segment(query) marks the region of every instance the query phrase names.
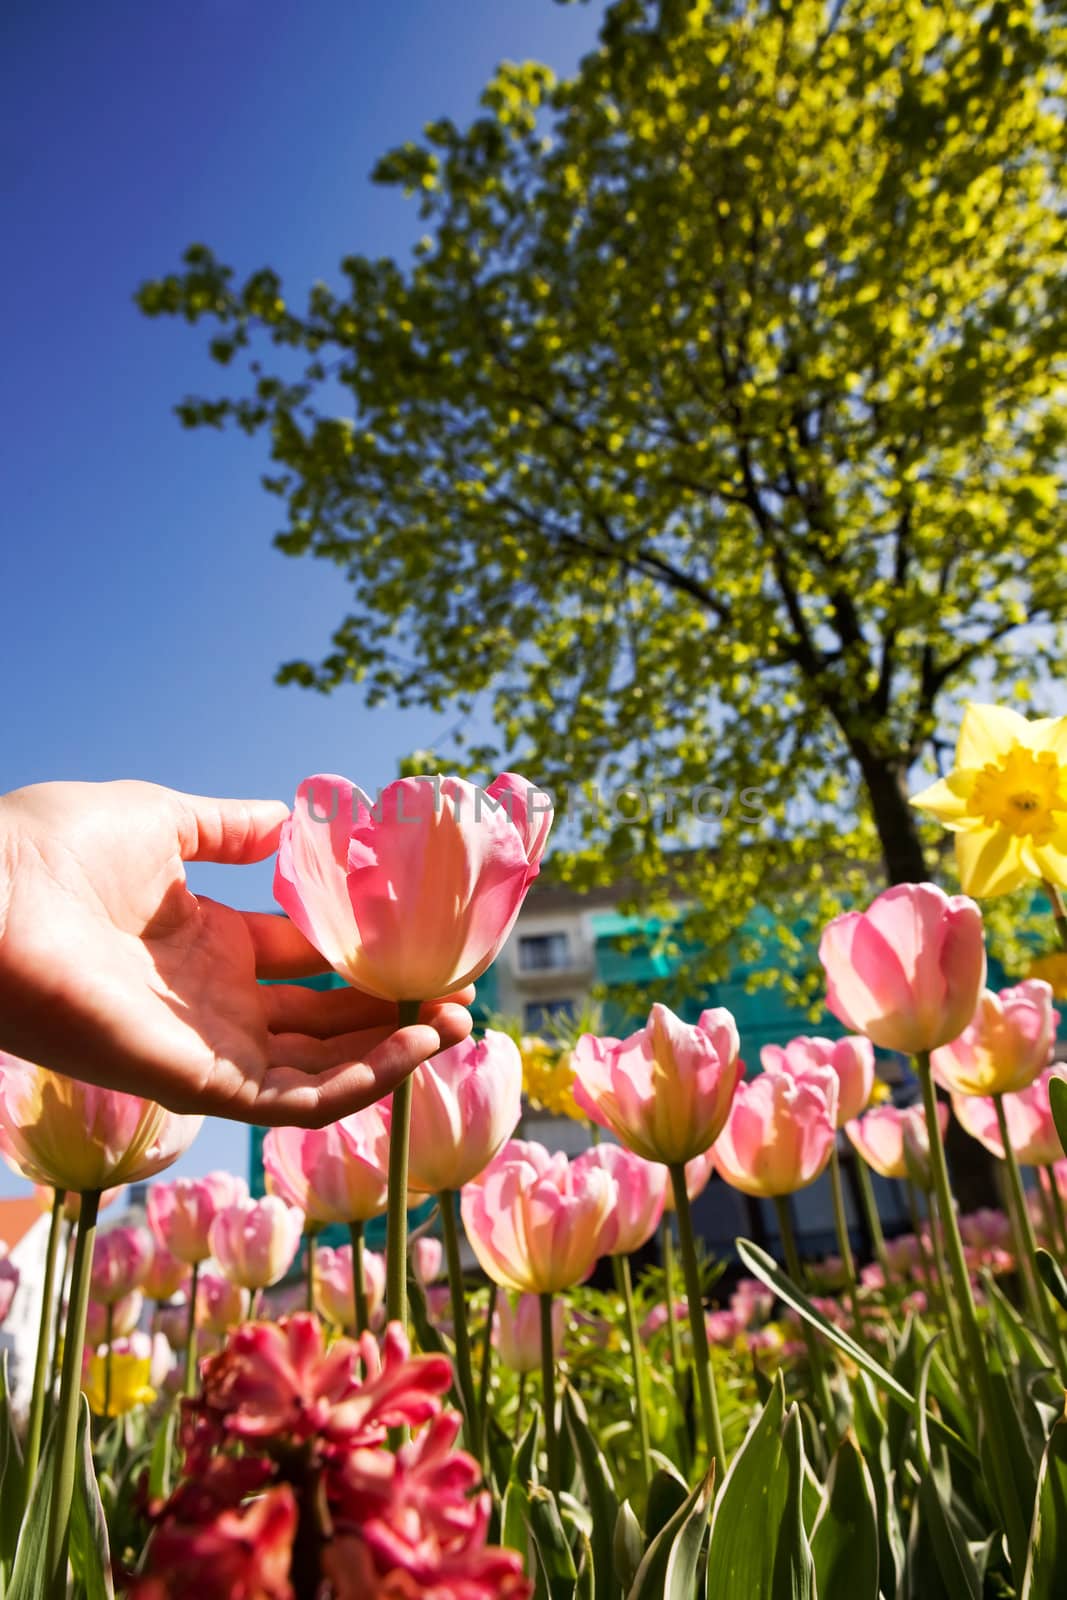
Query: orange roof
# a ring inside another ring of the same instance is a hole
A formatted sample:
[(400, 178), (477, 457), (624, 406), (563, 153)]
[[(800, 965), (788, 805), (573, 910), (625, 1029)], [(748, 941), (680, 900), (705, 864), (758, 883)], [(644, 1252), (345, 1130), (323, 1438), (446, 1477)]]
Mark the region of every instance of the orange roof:
[(36, 1199), (32, 1196), (14, 1198), (0, 1199), (0, 1239), (10, 1250), (20, 1241), (42, 1214)]

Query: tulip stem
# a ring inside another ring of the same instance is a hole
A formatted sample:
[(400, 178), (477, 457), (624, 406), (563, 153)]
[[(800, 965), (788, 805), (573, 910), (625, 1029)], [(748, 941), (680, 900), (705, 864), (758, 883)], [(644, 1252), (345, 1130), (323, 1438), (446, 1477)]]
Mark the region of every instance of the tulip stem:
[(841, 1257), (847, 1291), (852, 1309), (856, 1336), (862, 1344), (864, 1335), (855, 1264), (850, 1241), (837, 1142), (835, 1137), (830, 1163), (832, 1197), (839, 1253)]
[(445, 1190), (438, 1196), (452, 1311), (456, 1385), (461, 1401), (469, 1446), (473, 1449), (477, 1442), (477, 1407), (473, 1378), (465, 1292), (463, 1281), (456, 1216), (456, 1194)]
[(60, 1271), (56, 1301), (52, 1351), (48, 1391), (49, 1406), (53, 1403), (56, 1397), (56, 1386), (59, 1375), (59, 1368), (62, 1338), (64, 1301), (68, 1288), (69, 1269), (71, 1262), (71, 1247), (75, 1224), (74, 1218), (67, 1220), (60, 1257)]
[[(826, 1428), (831, 1435), (836, 1433), (834, 1403), (820, 1343), (805, 1319), (802, 1325), (812, 1379), (816, 1389)], [(804, 1288), (804, 1275), (796, 1243), (787, 1195), (774, 1196), (774, 1202), (788, 1275), (799, 1288)]]
[(726, 1459), (704, 1311), (703, 1299), (685, 1173), (684, 1163), (669, 1165), (679, 1232), (679, 1243), (686, 1289), (694, 1364), (706, 1445), (715, 1462), (715, 1481), (721, 1485), (726, 1475)]
[(689, 1476), (690, 1443), (685, 1402), (681, 1347), (675, 1311), (673, 1234), (669, 1214), (665, 1213), (662, 1220), (661, 1249), (664, 1276), (668, 1337), (674, 1387), (679, 1409), (679, 1421), (677, 1436), (683, 1475)]
[[(408, 1172), (412, 1087), (410, 1075), (393, 1090), (389, 1153), (386, 1258), (386, 1311), (388, 1321), (397, 1321), (407, 1329), (407, 1222)], [(398, 1027), (403, 1028), (418, 1023), (421, 1006), (420, 1001), (400, 1001), (398, 1005)]]
[(364, 1270), (364, 1225), (362, 1221), (352, 1220), (349, 1225), (352, 1253), (352, 1267), (355, 1325), (357, 1337), (368, 1331), (369, 1319)]
[(626, 1318), (627, 1336), (630, 1345), (643, 1486), (647, 1489), (651, 1480), (650, 1440), (644, 1380), (642, 1347), (639, 1338), (629, 1257), (624, 1254), (614, 1258), (619, 1264)]
[(192, 1266), (190, 1283), (185, 1362), (184, 1393), (190, 1397), (195, 1396), (197, 1384), (197, 1330), (196, 1326), (197, 1288), (200, 1263), (196, 1262)]
[(1046, 879), (1043, 886), (1051, 904), (1054, 919), (1060, 939), (1062, 948), (1067, 952), (1067, 904), (1059, 888)]
[(54, 1285), (65, 1198), (65, 1190), (55, 1189), (46, 1253), (37, 1349), (35, 1363), (31, 1403), (26, 1439), (24, 1481), (27, 1500), (32, 1487), (40, 1456), (47, 1374), (49, 1363), (49, 1336), (52, 1326)]
[(106, 1307), (105, 1318), (105, 1331), (107, 1351), (105, 1360), (104, 1381), (104, 1419), (110, 1419), (111, 1407), (112, 1377), (113, 1372), (112, 1363), (112, 1354), (114, 1311), (113, 1304), (109, 1302)]
[(1057, 1182), (1054, 1164), (1045, 1168), (1048, 1179), (1050, 1193), (1058, 1230), (1058, 1239), (1054, 1237), (1053, 1248), (1057, 1251), (1067, 1252), (1067, 1218), (1065, 1214), (1062, 1196)]
[(519, 1376), (516, 1412), (513, 1434), (513, 1443), (517, 1446), (521, 1437), (527, 1379), (527, 1374), (524, 1370)]
[(100, 1195), (99, 1190), (82, 1193), (71, 1276), (70, 1295), (64, 1342), (60, 1394), (56, 1421), (54, 1474), (44, 1557), (44, 1592), (49, 1600), (65, 1600), (67, 1589), (67, 1557), (70, 1519), (76, 1464), (76, 1447), (80, 1400), (80, 1387), (92, 1260)]
[(488, 1430), (489, 1404), (492, 1363), (492, 1334), (498, 1294), (498, 1284), (490, 1280), (488, 1296), (480, 1378), (478, 1420), (478, 1459), (483, 1462)]
[(927, 1051), (915, 1056), (922, 1091), (934, 1190), (942, 1223), (968, 1364), (991, 1445), (987, 1454), (995, 1501), (1003, 1519), (1012, 1569), (1019, 1584), (1026, 1564), (1028, 1544), (1027, 1520), (1019, 1499), (1019, 1487), (1011, 1466), (1011, 1452), (999, 1434), (998, 1413), (991, 1384), (968, 1269), (953, 1204), (937, 1108), (937, 1099)]
[(858, 1151), (853, 1150), (853, 1161), (858, 1187), (874, 1255), (886, 1278), (889, 1274), (889, 1266), (884, 1236), (869, 1167)]
[(1019, 1270), (1026, 1302), (1049, 1343), (1061, 1373), (1064, 1369), (1064, 1355), (1059, 1331), (1048, 1294), (1038, 1283), (1034, 1266), (1036, 1242), (1016, 1154), (1011, 1143), (1002, 1093), (993, 1095), (1008, 1181), (1008, 1186), (1016, 1221), (1020, 1247)]
[(539, 1297), (540, 1310), (541, 1364), (547, 1464), (548, 1470), (548, 1486), (553, 1494), (559, 1495), (561, 1484), (556, 1422), (555, 1365), (552, 1306), (553, 1298), (552, 1293), (541, 1293)]
[(943, 1226), (937, 1206), (929, 1205), (928, 1212), (930, 1221), (931, 1243), (941, 1304), (947, 1323), (950, 1341), (960, 1374), (964, 1369), (964, 1351), (957, 1308), (950, 1290), (948, 1274), (943, 1245)]

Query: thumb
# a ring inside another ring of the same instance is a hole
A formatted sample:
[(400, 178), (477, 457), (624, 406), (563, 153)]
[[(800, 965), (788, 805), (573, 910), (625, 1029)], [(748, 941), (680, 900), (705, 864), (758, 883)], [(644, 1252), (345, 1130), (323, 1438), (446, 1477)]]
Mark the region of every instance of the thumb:
[(247, 864), (267, 858), (277, 847), (281, 828), (288, 815), (288, 807), (281, 801), (213, 798), (176, 793), (179, 809), (179, 841), (183, 860), (232, 864)]

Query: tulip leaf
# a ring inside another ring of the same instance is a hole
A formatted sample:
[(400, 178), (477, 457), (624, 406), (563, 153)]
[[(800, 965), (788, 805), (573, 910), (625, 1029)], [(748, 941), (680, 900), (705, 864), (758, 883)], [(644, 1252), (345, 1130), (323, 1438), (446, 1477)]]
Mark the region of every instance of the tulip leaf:
[(1035, 1254), (1035, 1261), (1038, 1273), (1046, 1287), (1063, 1309), (1067, 1310), (1067, 1281), (1057, 1261), (1046, 1249), (1039, 1247)]
[(619, 1502), (610, 1468), (591, 1430), (584, 1406), (576, 1391), (568, 1384), (563, 1393), (563, 1411), (566, 1426), (571, 1436), (585, 1486), (586, 1496), (592, 1519), (591, 1537), (596, 1600), (609, 1600), (618, 1593), (618, 1584), (614, 1577), (613, 1544), (619, 1513)]
[(639, 1521), (630, 1503), (627, 1499), (620, 1507), (613, 1534), (612, 1551), (613, 1572), (624, 1591), (629, 1592), (641, 1562), (644, 1544)]
[(535, 1600), (572, 1600), (577, 1579), (577, 1571), (555, 1497), (547, 1488), (536, 1486), (529, 1490), (527, 1520), (535, 1558)]
[(45, 1556), (56, 1450), (54, 1429), (50, 1429), (41, 1456), (36, 1477), (30, 1489), (28, 1502), (20, 1531), (10, 1583), (4, 1600), (44, 1600), (47, 1576)]
[(627, 1600), (694, 1600), (699, 1562), (712, 1501), (714, 1475), (712, 1470), (692, 1492), (650, 1544), (645, 1552), (627, 1596)]
[(1065, 1155), (1067, 1155), (1067, 1081), (1054, 1076), (1049, 1083), (1049, 1100), (1058, 1138)]
[(771, 1600), (815, 1600), (815, 1573), (811, 1547), (808, 1539), (804, 1517), (805, 1462), (802, 1431), (798, 1407), (794, 1403), (787, 1414), (782, 1432), (783, 1457), (788, 1471), (786, 1495), (780, 1532), (776, 1543)]
[(854, 1390), (854, 1424), (866, 1465), (873, 1483), (877, 1513), (879, 1552), (879, 1568), (883, 1593), (891, 1597), (897, 1593), (900, 1578), (904, 1571), (906, 1551), (895, 1496), (896, 1475), (890, 1459), (887, 1424), (880, 1409), (877, 1391), (869, 1375), (862, 1371), (857, 1377)]
[(676, 1513), (689, 1496), (691, 1490), (673, 1467), (662, 1467), (655, 1472), (650, 1482), (646, 1505), (645, 1526), (645, 1539), (650, 1543)]
[(1040, 1468), (1029, 1543), (1029, 1551), (1020, 1600), (1050, 1600), (1061, 1591), (1067, 1566), (1067, 1418), (1061, 1417), (1052, 1429)]
[[(915, 1397), (884, 1367), (849, 1335), (824, 1317), (788, 1276), (779, 1269), (773, 1258), (749, 1240), (737, 1239), (736, 1246), (741, 1261), (759, 1280), (772, 1289), (778, 1297), (876, 1381), (878, 1385), (911, 1411)], [(938, 1418), (930, 1415), (929, 1424), (933, 1433), (972, 1471), (979, 1470), (976, 1455), (961, 1437)]]
[(535, 1467), (540, 1429), (540, 1412), (535, 1408), (525, 1431), (514, 1452), (511, 1465), (511, 1480), (518, 1481), (525, 1485), (529, 1485), (535, 1480)]
[(23, 1455), (10, 1403), (7, 1366), (8, 1352), (5, 1348), (0, 1354), (0, 1595), (3, 1590), (13, 1562), (26, 1491)]
[(168, 1405), (159, 1427), (151, 1452), (149, 1468), (149, 1494), (152, 1500), (167, 1500), (173, 1487), (175, 1445), (178, 1420), (177, 1404), (173, 1402)]
[(824, 1506), (813, 1532), (811, 1543), (819, 1600), (879, 1600), (879, 1543), (878, 1514), (873, 1482), (854, 1433), (850, 1430), (844, 1435), (831, 1463)]
[(76, 1448), (76, 1465), (70, 1524), (70, 1559), (75, 1578), (87, 1600), (114, 1600), (108, 1531), (93, 1463), (88, 1405), (83, 1394), (81, 1401)]
[(509, 1484), (504, 1494), (501, 1515), (500, 1541), (505, 1547), (520, 1552), (529, 1569), (529, 1534), (528, 1530), (529, 1498), (526, 1486), (514, 1478)]
[(582, 1533), (579, 1537), (579, 1557), (577, 1579), (574, 1591), (575, 1600), (595, 1600), (597, 1592), (596, 1571), (592, 1547), (589, 1538)]
[(409, 1312), (419, 1348), (424, 1352), (444, 1355), (452, 1366), (454, 1378), (451, 1394), (453, 1403), (463, 1420), (463, 1432), (468, 1448), (472, 1448), (472, 1442), (475, 1438), (474, 1419), (469, 1414), (462, 1387), (455, 1376), (457, 1368), (453, 1349), (429, 1316), (424, 1292), (421, 1285), (413, 1274), (409, 1274), (407, 1283)]

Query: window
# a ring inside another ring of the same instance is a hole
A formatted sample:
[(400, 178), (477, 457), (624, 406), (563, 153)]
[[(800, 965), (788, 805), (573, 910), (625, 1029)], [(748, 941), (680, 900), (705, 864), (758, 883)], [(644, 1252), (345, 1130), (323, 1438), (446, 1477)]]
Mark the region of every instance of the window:
[(519, 970), (525, 972), (547, 971), (565, 968), (569, 962), (569, 940), (566, 931), (534, 935), (519, 935)]
[(525, 1033), (538, 1034), (547, 1031), (551, 1032), (553, 1024), (573, 1019), (575, 1012), (575, 1005), (572, 999), (557, 998), (526, 1003), (523, 1012), (523, 1024)]

